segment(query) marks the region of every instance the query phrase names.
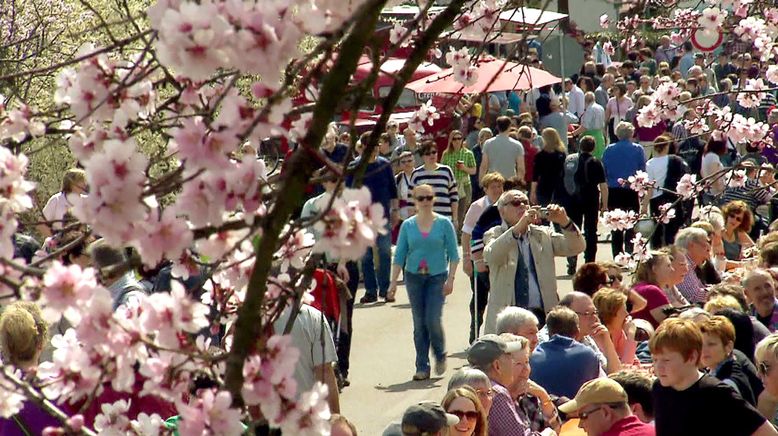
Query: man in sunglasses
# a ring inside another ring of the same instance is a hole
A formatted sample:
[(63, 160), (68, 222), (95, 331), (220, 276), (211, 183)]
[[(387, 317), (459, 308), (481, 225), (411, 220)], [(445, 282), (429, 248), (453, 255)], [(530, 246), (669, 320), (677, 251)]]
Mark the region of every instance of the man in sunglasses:
[(510, 190), (503, 193), (496, 204), (503, 224), (488, 230), (484, 236), (485, 247), (483, 255), (489, 270), (491, 287), (487, 305), (485, 328), (486, 334), (495, 332), (497, 314), (508, 306), (519, 306), (533, 311), (541, 318), (559, 302), (554, 257), (565, 257), (579, 255), (585, 248), (585, 241), (577, 226), (570, 220), (563, 207), (552, 204), (547, 207), (547, 219), (561, 227), (562, 233), (557, 233), (552, 227), (539, 225), (541, 217), (541, 209), (537, 207), (530, 207), (526, 194), (517, 190)]
[(579, 419), (579, 428), (583, 429), (589, 436), (614, 436), (618, 435), (631, 436), (654, 436), (656, 432), (653, 426), (642, 422), (632, 412), (628, 403), (628, 395), (620, 384), (612, 379), (604, 378), (598, 378), (585, 383), (580, 389), (574, 399), (560, 406), (559, 410), (568, 414), (576, 414)]

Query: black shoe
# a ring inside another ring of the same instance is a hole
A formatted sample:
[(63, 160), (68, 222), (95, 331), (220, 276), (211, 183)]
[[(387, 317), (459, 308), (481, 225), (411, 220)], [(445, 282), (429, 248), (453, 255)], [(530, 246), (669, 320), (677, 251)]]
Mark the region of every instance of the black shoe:
[(567, 274), (568, 276), (572, 276), (575, 274), (576, 270), (576, 266), (574, 265), (568, 265), (567, 268)]
[(359, 302), (362, 304), (365, 304), (374, 303), (378, 301), (378, 297), (376, 296), (370, 296), (366, 295), (362, 297)]

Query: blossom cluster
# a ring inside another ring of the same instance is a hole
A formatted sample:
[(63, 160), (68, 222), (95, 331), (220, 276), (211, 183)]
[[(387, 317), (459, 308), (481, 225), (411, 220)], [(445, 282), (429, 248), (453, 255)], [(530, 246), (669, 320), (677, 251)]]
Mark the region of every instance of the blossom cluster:
[(466, 46), (456, 51), (452, 46), (445, 57), (447, 63), (452, 67), (455, 80), (465, 86), (470, 86), (476, 83), (478, 78), (477, 69), (474, 65), (471, 65), (471, 57)]

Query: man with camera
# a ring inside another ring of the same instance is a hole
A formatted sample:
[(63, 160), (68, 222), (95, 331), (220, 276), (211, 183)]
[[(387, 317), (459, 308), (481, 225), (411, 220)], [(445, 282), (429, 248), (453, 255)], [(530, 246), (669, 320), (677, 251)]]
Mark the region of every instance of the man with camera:
[[(506, 306), (520, 306), (533, 311), (541, 320), (559, 301), (557, 289), (554, 257), (565, 257), (579, 255), (585, 248), (585, 241), (578, 228), (569, 218), (563, 207), (552, 204), (546, 209), (530, 206), (526, 194), (517, 190), (510, 190), (503, 193), (496, 203), (503, 223), (489, 230), (484, 237), (484, 258), (489, 268), (491, 288), (486, 310), (485, 333), (494, 333), (496, 328), (496, 316)], [(541, 217), (561, 227), (562, 233), (557, 233), (552, 227), (539, 225)]]

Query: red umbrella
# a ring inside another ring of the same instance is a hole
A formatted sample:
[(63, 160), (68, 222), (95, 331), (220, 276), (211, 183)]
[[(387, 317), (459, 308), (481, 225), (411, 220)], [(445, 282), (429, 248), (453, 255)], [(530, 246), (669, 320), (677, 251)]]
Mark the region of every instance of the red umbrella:
[(492, 58), (478, 60), (476, 65), (477, 73), (477, 80), (475, 84), (466, 87), (454, 79), (453, 68), (446, 69), (439, 73), (428, 76), (407, 84), (407, 88), (419, 93), (463, 94), (513, 90), (528, 90), (561, 82), (559, 78), (546, 71), (523, 64)]

